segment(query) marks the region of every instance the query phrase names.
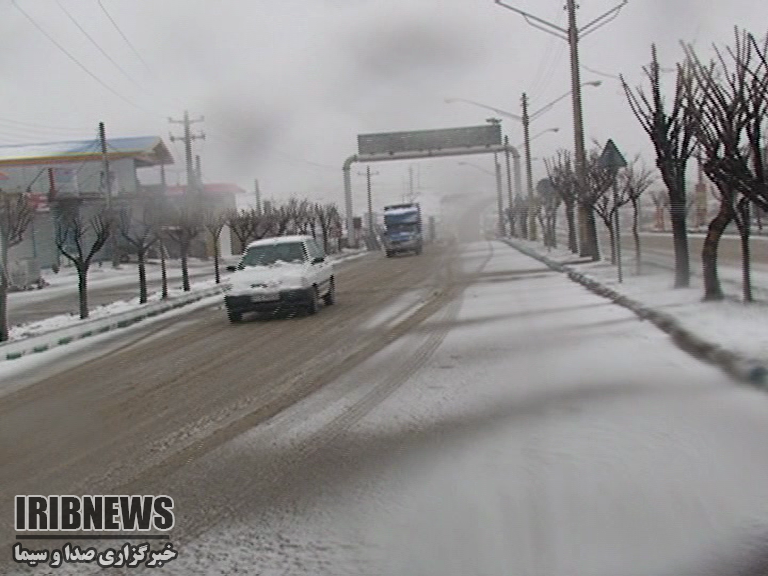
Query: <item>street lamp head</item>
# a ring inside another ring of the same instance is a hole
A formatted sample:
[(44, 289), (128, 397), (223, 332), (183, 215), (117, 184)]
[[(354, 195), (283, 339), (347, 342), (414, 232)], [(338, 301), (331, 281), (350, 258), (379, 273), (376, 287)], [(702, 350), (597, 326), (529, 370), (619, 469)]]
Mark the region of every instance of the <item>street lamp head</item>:
[(498, 125), (501, 123), (501, 119), (500, 119), (492, 117), (486, 119), (486, 122), (493, 125)]
[(584, 85), (588, 85), (598, 87), (602, 84), (602, 81), (600, 80), (595, 80), (593, 81), (585, 82)]

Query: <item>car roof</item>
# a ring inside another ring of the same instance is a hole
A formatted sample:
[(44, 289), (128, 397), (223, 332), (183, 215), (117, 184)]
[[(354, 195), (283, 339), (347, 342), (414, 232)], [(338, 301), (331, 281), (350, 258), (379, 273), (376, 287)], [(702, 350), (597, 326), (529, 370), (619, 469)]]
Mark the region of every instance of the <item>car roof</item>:
[(313, 237), (308, 235), (289, 235), (285, 236), (281, 236), (265, 238), (251, 242), (247, 246), (247, 248), (258, 246), (282, 244), (283, 243), (289, 243), (302, 242), (313, 239)]

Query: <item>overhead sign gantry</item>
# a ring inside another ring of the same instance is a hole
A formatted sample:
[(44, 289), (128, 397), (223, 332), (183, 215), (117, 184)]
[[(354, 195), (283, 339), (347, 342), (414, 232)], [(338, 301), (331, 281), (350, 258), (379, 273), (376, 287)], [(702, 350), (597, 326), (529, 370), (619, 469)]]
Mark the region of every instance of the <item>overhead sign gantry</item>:
[(371, 162), (416, 159), (476, 154), (499, 153), (511, 153), (515, 161), (515, 181), (517, 193), (520, 194), (519, 171), (519, 152), (512, 146), (502, 143), (501, 127), (497, 122), (487, 125), (429, 130), (365, 134), (358, 135), (358, 154), (351, 156), (345, 160), (343, 167), (347, 237), (351, 240), (353, 228), (353, 213), (350, 169), (354, 162)]

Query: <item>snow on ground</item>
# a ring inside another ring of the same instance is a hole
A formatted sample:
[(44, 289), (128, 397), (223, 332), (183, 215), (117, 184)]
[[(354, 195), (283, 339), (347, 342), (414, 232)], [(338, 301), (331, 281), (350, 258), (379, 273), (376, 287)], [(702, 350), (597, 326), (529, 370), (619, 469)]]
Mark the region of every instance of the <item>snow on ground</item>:
[[(727, 349), (745, 356), (768, 364), (768, 332), (765, 328), (768, 323), (768, 272), (753, 271), (752, 278), (755, 302), (747, 304), (741, 299), (741, 268), (719, 265), (719, 275), (727, 300), (720, 302), (703, 302), (703, 283), (700, 270), (693, 268), (690, 288), (673, 289), (673, 270), (644, 265), (639, 276), (636, 272), (635, 260), (628, 245), (623, 251), (623, 283), (618, 282), (617, 267), (604, 260), (594, 263), (576, 264), (571, 267), (617, 292), (625, 295), (651, 308), (662, 311), (674, 317), (683, 327), (709, 342), (718, 344)], [(538, 243), (515, 240), (554, 261), (565, 263), (580, 259), (565, 249), (546, 250)], [(669, 266), (674, 262), (668, 258)]]
[[(63, 328), (76, 325), (83, 322), (77, 314), (62, 314), (38, 321), (14, 326), (9, 329), (9, 341), (19, 340), (27, 337), (45, 334)], [(140, 311), (146, 304), (141, 304), (138, 296), (130, 300), (117, 301), (107, 305), (95, 307), (89, 310), (89, 318), (85, 321), (103, 318), (130, 311)], [(216, 286), (214, 279), (189, 284), (191, 292), (202, 290)], [(158, 291), (148, 295), (147, 304), (158, 302), (162, 301), (162, 292)], [(189, 293), (180, 288), (168, 289), (169, 299)], [(222, 282), (226, 283), (226, 277), (222, 277)], [(69, 289), (77, 289), (70, 286)]]
[(722, 563), (750, 554), (768, 533), (768, 457), (762, 441), (768, 416), (768, 402), (762, 393), (737, 386), (719, 371), (686, 355), (656, 328), (519, 253), (495, 242), (490, 261), (486, 245), (472, 245), (463, 256), (466, 271), (483, 266), (478, 281), (469, 286), (461, 299), (326, 388), (168, 478), (168, 493), (182, 492), (191, 478), (205, 478), (210, 490), (204, 503), (193, 494), (176, 500), (180, 515), (185, 504), (219, 511), (219, 523), (197, 539), (179, 546), (179, 558), (166, 568), (175, 575), (220, 573), (376, 575), (666, 576), (728, 574)]

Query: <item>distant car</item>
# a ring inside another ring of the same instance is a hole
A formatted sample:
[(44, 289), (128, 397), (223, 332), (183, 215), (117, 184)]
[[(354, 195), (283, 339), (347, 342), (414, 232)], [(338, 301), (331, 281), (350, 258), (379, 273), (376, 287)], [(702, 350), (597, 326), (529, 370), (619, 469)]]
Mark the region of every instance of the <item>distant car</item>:
[(321, 299), (327, 306), (335, 302), (335, 281), (333, 264), (329, 262), (321, 246), (310, 236), (281, 236), (254, 241), (247, 246), (238, 265), (227, 267), (231, 271), (230, 286), (224, 299), (228, 317), (231, 323), (240, 322), (243, 314), (249, 312), (272, 311), (303, 309), (309, 314), (314, 314), (318, 311)]

